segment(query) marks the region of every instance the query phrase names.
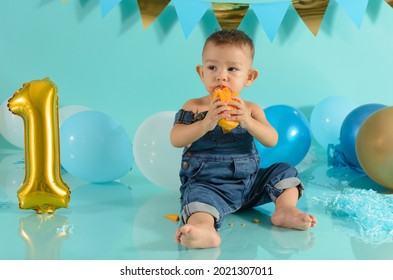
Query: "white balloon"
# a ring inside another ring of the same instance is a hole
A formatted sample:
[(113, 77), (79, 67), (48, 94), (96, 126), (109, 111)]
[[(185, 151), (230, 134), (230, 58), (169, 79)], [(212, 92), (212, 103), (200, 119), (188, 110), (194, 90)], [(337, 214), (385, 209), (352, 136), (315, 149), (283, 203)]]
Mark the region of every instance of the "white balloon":
[(170, 132), (173, 125), (174, 119), (176, 112), (172, 111), (165, 111), (153, 115), (148, 118), (140, 125), (135, 134), (133, 142), (133, 153), (135, 162), (138, 168), (141, 172), (149, 181), (158, 186), (173, 190), (178, 190), (180, 186), (180, 180), (179, 175), (182, 151), (182, 149), (173, 147), (170, 142)]
[(79, 105), (67, 105), (69, 106), (65, 106), (59, 109), (59, 127), (61, 127), (61, 126), (64, 122), (66, 120), (73, 115), (79, 112), (93, 110), (90, 108), (85, 106)]
[(7, 99), (2, 102), (0, 106), (0, 132), (7, 141), (13, 145), (19, 148), (24, 148), (24, 133), (23, 120), (21, 117), (14, 114), (8, 109), (8, 101)]

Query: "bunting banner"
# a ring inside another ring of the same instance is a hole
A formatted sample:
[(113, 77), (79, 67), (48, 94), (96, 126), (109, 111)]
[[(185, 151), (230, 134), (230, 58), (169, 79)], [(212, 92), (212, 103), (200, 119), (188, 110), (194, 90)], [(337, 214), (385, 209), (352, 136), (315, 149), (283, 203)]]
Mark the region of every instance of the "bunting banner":
[(174, 4), (177, 15), (182, 27), (184, 35), (187, 38), (191, 32), (198, 23), (203, 16), (210, 7), (210, 3), (198, 0), (172, 0), (173, 4)]
[(295, 9), (300, 17), (312, 33), (316, 36), (318, 32), (330, 0), (293, 0), (292, 3)]
[(359, 0), (355, 1), (351, 0), (335, 0), (353, 21), (358, 28), (360, 28), (369, 0)]
[(287, 1), (274, 2), (256, 3), (251, 5), (251, 8), (254, 12), (270, 41), (273, 42), (273, 41), (278, 30), (291, 3), (291, 0), (285, 0)]
[(104, 17), (118, 4), (123, 0), (100, 0), (100, 4), (102, 16)]
[[(291, 4), (301, 19), (312, 33), (316, 36), (319, 30), (331, 0), (266, 0), (262, 2), (239, 3), (229, 2), (216, 2), (208, 0), (137, 0), (143, 27), (145, 29), (151, 25), (167, 6), (171, 2), (175, 8), (177, 16), (185, 37), (188, 37), (207, 11), (207, 10), (212, 9), (221, 29), (238, 28), (247, 12), (251, 10), (253, 11), (268, 38), (272, 43), (287, 13), (287, 11)], [(369, 0), (335, 0), (338, 6), (342, 9), (359, 29), (365, 15)], [(102, 16), (104, 17), (116, 6), (123, 0), (99, 0)], [(389, 6), (393, 7), (393, 0), (384, 0)], [(70, 1), (65, 0), (60, 0), (65, 3)]]
[[(138, 0), (138, 5), (140, 12), (144, 29), (147, 29), (153, 22), (161, 13), (169, 3), (172, 0)], [(109, 0), (101, 0), (104, 1), (111, 1)]]
[(211, 5), (215, 15), (218, 21), (221, 28), (224, 29), (237, 29), (242, 20), (244, 16), (247, 12), (249, 8), (249, 4), (235, 3), (213, 2)]

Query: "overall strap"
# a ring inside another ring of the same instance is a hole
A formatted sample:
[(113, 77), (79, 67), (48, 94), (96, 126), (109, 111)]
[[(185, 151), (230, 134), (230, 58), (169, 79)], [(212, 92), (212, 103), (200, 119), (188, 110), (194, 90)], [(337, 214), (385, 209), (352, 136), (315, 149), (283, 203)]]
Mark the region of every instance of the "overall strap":
[(182, 109), (181, 109), (176, 113), (175, 117), (174, 124), (191, 124), (193, 123), (204, 119), (207, 112), (195, 113), (191, 111), (186, 111)]

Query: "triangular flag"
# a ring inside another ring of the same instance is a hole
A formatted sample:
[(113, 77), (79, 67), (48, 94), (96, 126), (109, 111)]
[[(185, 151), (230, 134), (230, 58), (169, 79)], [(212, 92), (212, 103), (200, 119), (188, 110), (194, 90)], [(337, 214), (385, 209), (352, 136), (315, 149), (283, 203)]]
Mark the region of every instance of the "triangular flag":
[(299, 15), (303, 21), (312, 33), (316, 36), (318, 32), (324, 16), (330, 0), (302, 0), (304, 1), (296, 0), (292, 0), (293, 5)]
[(291, 0), (286, 0), (284, 1), (276, 2), (256, 3), (252, 4), (251, 7), (257, 17), (265, 32), (271, 42), (273, 41), (291, 2)]
[(174, 5), (181, 25), (185, 36), (187, 38), (196, 25), (200, 20), (210, 6), (210, 3), (198, 0), (172, 0)]
[(249, 4), (235, 3), (213, 2), (212, 7), (215, 15), (222, 29), (237, 29), (249, 8)]
[(151, 24), (160, 14), (168, 4), (171, 0), (137, 0), (140, 12), (142, 18), (142, 22), (144, 29), (148, 28)]
[(357, 26), (359, 29), (362, 22), (367, 6), (369, 0), (336, 0), (337, 3), (345, 10), (349, 17), (351, 17), (356, 26)]
[(101, 12), (103, 17), (104, 17), (118, 4), (123, 0), (100, 0)]
[(393, 7), (393, 0), (386, 0), (384, 1), (388, 4), (392, 7)]

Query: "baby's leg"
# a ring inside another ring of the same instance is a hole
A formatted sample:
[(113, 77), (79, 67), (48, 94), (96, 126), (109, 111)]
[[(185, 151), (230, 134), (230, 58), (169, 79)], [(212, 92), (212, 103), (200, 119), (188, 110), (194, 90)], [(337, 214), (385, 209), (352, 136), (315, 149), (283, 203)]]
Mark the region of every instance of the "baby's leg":
[(299, 192), (297, 187), (293, 187), (283, 191), (283, 192), (276, 200), (276, 206), (275, 211), (271, 219), (273, 224), (277, 226), (296, 229), (301, 230), (306, 230), (311, 227), (315, 227), (317, 223), (317, 219), (311, 215), (303, 212), (296, 207), (297, 202), (298, 200)]
[(188, 219), (186, 224), (182, 226), (176, 231), (175, 236), (175, 240), (179, 243), (186, 247), (191, 248), (204, 248), (219, 247), (221, 240), (214, 226), (214, 218), (210, 214), (203, 212), (196, 212), (191, 215)]

